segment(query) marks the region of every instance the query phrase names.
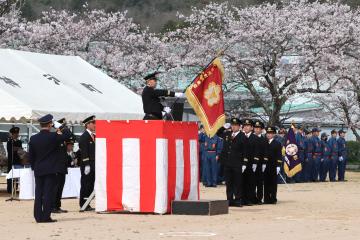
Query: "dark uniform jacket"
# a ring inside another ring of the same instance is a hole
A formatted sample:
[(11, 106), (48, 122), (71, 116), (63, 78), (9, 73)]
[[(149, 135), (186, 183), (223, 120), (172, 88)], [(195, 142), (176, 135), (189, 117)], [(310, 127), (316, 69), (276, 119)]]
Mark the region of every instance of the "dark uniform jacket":
[(267, 168), (274, 169), (276, 169), (276, 167), (281, 167), (282, 161), (282, 144), (274, 139), (273, 138), (272, 142), (267, 144), (266, 154), (268, 159), (267, 166)]
[(13, 140), (10, 138), (7, 142), (8, 163), (8, 171), (10, 171), (12, 167), (12, 165), (19, 165), (21, 164), (21, 160), (18, 154), (17, 150), (20, 148), (22, 148), (22, 142), (19, 140)]
[(228, 159), (230, 153), (230, 149), (232, 142), (232, 132), (228, 131), (225, 131), (222, 135), (223, 143), (223, 147), (221, 152), (219, 158), (220, 163), (224, 164)]
[(63, 142), (59, 144), (58, 151), (58, 156), (59, 160), (58, 160), (56, 165), (57, 171), (57, 173), (66, 174), (68, 173), (67, 168), (67, 148), (65, 142)]
[(31, 167), (34, 172), (35, 176), (41, 176), (58, 173), (57, 163), (59, 160), (59, 145), (70, 138), (72, 133), (66, 128), (62, 130), (63, 134), (61, 135), (55, 132), (51, 132), (47, 130), (42, 130), (38, 133), (30, 138), (29, 147), (29, 155)]
[(247, 137), (244, 133), (244, 164), (248, 166), (246, 167), (250, 167), (253, 164), (258, 164), (260, 159), (259, 158), (259, 150), (257, 147), (258, 141), (259, 141), (257, 136), (252, 133), (251, 133), (249, 137)]
[(142, 94), (143, 108), (145, 114), (150, 114), (160, 119), (162, 119), (162, 112), (164, 107), (163, 106), (160, 102), (160, 97), (174, 97), (175, 93), (171, 91), (167, 90), (161, 90), (146, 86), (143, 90)]
[(95, 142), (87, 130), (81, 135), (79, 142), (79, 147), (81, 151), (81, 166), (85, 166), (90, 165), (91, 169), (95, 170)]
[(242, 167), (243, 163), (244, 153), (244, 137), (245, 139), (244, 133), (240, 132), (235, 136), (237, 137), (233, 138), (232, 138), (230, 146), (229, 145), (228, 158), (224, 161), (224, 165), (228, 167)]
[(258, 135), (257, 138), (257, 142), (256, 146), (259, 160), (258, 163), (261, 164), (267, 164), (265, 163), (269, 160), (268, 159), (266, 155), (266, 149), (268, 144), (267, 140), (265, 136), (261, 135), (260, 138)]

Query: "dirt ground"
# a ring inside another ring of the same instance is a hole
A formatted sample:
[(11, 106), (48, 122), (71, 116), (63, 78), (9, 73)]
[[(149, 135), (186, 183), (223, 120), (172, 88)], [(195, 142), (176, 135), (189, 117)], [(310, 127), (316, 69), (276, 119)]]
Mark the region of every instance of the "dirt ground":
[[(271, 239), (299, 239), (320, 240), (339, 239), (343, 240), (360, 239), (360, 173), (347, 173), (348, 182), (300, 184), (280, 185), (278, 195), (279, 201), (277, 205), (266, 205), (237, 208), (231, 208), (229, 215), (211, 216), (188, 216), (121, 214), (111, 214), (79, 213), (76, 199), (63, 200), (63, 207), (71, 212), (52, 216), (59, 221), (53, 224), (35, 224), (32, 214), (33, 201), (5, 202), (8, 195), (1, 193), (0, 198), (0, 235), (6, 239), (28, 239), (41, 240), (74, 239), (78, 240), (85, 239), (117, 239), (121, 240), (134, 239), (150, 240), (155, 239), (244, 239), (248, 240)], [(222, 186), (215, 189), (201, 189), (201, 199), (224, 199), (226, 189)], [(1, 185), (2, 191), (4, 191), (4, 185)]]

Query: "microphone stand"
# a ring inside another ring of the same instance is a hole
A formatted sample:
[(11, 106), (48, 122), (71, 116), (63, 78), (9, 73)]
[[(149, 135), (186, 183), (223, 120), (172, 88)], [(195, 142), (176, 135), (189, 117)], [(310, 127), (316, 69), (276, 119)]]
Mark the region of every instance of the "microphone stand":
[(11, 174), (11, 196), (10, 198), (5, 200), (6, 202), (9, 201), (21, 201), (17, 198), (16, 197), (16, 184), (14, 180), (14, 148), (14, 141), (11, 137), (11, 150), (12, 148), (11, 157)]

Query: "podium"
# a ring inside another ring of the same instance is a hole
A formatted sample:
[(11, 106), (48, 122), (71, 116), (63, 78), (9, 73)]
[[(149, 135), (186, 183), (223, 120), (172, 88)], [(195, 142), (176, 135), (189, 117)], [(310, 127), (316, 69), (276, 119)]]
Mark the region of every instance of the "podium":
[(144, 213), (156, 213), (161, 214), (170, 213), (172, 200), (199, 200), (199, 169), (197, 124), (185, 122), (133, 120), (125, 121), (111, 121), (97, 120), (96, 125), (96, 178), (95, 182), (96, 212), (105, 212), (120, 211)]

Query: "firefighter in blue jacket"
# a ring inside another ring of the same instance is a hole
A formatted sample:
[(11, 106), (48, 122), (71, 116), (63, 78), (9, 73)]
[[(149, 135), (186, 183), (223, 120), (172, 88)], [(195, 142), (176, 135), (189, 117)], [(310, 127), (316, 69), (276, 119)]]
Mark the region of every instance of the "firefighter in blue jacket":
[(321, 130), (317, 128), (313, 128), (312, 131), (313, 137), (312, 135), (313, 146), (314, 144), (313, 162), (312, 175), (311, 179), (314, 183), (315, 182), (319, 181), (320, 167), (322, 150), (321, 147), (321, 142), (319, 138), (320, 131)]
[(338, 165), (338, 181), (345, 181), (345, 173), (347, 158), (347, 152), (345, 136), (346, 133), (343, 129), (339, 130), (339, 137), (337, 141), (338, 145), (339, 152)]
[(219, 158), (219, 156), (221, 152), (221, 140), (216, 134), (212, 137), (205, 135), (204, 142), (204, 167), (203, 165), (205, 176), (205, 186), (208, 187), (216, 187), (217, 185), (217, 179), (218, 171), (217, 162)]
[(337, 139), (337, 132), (335, 129), (331, 131), (331, 137), (328, 141), (329, 146), (331, 151), (331, 159), (329, 169), (329, 178), (331, 182), (335, 181), (336, 179), (336, 171), (338, 162), (339, 152), (338, 144)]
[(325, 183), (327, 175), (328, 174), (331, 162), (331, 150), (330, 146), (328, 142), (328, 136), (326, 133), (322, 133), (321, 136), (321, 143), (322, 153), (320, 167), (320, 181)]
[(311, 171), (313, 167), (313, 159), (314, 147), (313, 142), (311, 138), (312, 137), (311, 132), (306, 129), (304, 130), (305, 136), (306, 136), (304, 141), (305, 151), (304, 171), (304, 182), (309, 182), (311, 179)]

